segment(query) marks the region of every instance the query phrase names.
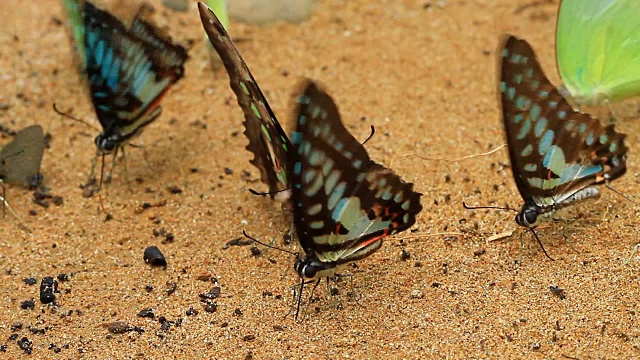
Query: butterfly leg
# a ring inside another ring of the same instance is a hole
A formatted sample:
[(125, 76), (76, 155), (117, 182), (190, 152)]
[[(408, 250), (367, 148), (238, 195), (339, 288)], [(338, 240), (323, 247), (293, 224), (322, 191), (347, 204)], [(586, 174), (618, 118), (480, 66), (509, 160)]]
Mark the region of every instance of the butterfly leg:
[(122, 156), (123, 166), (124, 178), (128, 188), (130, 192), (134, 192), (133, 191), (131, 187), (131, 184), (129, 180), (128, 171), (127, 160), (124, 145), (122, 148)]
[[(341, 309), (343, 308), (342, 302), (338, 296), (339, 294), (339, 290), (337, 286), (337, 281), (345, 277), (351, 278), (351, 274), (337, 274), (331, 279), (327, 277), (327, 289), (330, 300), (331, 298), (330, 305), (332, 308)], [(333, 286), (331, 286), (333, 282)]]
[(546, 257), (553, 261), (555, 260), (548, 254), (536, 232), (535, 233), (535, 228), (530, 228), (530, 231), (540, 246), (542, 250)]
[(146, 165), (149, 169), (151, 172), (155, 171), (154, 167), (151, 164), (148, 159), (148, 158), (145, 146), (136, 144), (129, 143), (129, 145), (135, 148), (137, 148), (142, 149), (143, 153), (143, 159)]
[[(83, 197), (88, 198), (92, 197), (96, 193), (100, 190), (102, 182), (102, 173), (104, 166), (104, 156), (98, 150), (95, 156), (92, 161), (91, 169), (86, 183), (81, 186), (84, 190), (83, 191)], [(102, 158), (102, 164), (100, 172), (100, 181), (97, 185), (97, 181), (95, 177), (95, 172), (97, 165), (98, 158)]]
[(313, 299), (314, 293), (320, 282), (321, 282), (322, 278), (319, 278), (315, 283), (311, 291), (307, 305), (305, 310), (305, 314), (309, 313), (309, 309)]
[(2, 209), (3, 215), (3, 219), (6, 215), (6, 208), (8, 205), (8, 204), (5, 199), (6, 199), (6, 189), (4, 185), (4, 183), (1, 178), (0, 181), (0, 186), (2, 189), (2, 196), (0, 197), (2, 204), (3, 211)]

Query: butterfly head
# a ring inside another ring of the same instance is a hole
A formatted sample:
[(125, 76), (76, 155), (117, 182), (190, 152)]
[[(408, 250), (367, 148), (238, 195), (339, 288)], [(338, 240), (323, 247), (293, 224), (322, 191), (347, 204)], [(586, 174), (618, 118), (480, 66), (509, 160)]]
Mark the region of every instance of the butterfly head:
[(294, 264), (294, 269), (303, 280), (310, 280), (329, 277), (330, 278), (335, 275), (338, 268), (334, 263), (323, 262), (313, 256), (308, 255), (303, 257), (298, 255)]
[(536, 204), (532, 202), (526, 202), (516, 216), (515, 220), (518, 225), (529, 228), (534, 227), (538, 222), (538, 217), (541, 213), (541, 208)]
[(97, 147), (99, 152), (104, 155), (105, 154), (109, 154), (114, 152), (121, 144), (123, 140), (119, 134), (108, 135), (105, 133), (100, 133), (95, 139), (95, 143)]

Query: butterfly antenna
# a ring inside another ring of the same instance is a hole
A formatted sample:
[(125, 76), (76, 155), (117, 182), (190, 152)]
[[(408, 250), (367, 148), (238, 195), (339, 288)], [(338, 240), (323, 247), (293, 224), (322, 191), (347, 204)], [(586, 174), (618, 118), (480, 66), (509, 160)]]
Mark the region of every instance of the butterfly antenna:
[(55, 112), (62, 116), (66, 117), (74, 121), (79, 122), (99, 132), (101, 132), (101, 130), (89, 123), (81, 119), (75, 117), (66, 112), (64, 112), (60, 110), (56, 107), (56, 103), (54, 102), (53, 104), (53, 108)]
[(546, 257), (553, 261), (555, 261), (547, 252), (541, 241), (538, 236), (534, 229), (535, 228), (531, 228), (527, 231), (531, 230), (530, 231), (533, 235), (537, 241)]
[(617, 194), (625, 199), (629, 201), (637, 206), (640, 206), (640, 204), (624, 194), (617, 190), (611, 187), (610, 185), (606, 184), (605, 187)]
[(287, 188), (279, 190), (266, 192), (259, 192), (251, 188), (249, 188), (249, 192), (250, 192), (254, 195), (260, 196), (264, 196), (276, 194), (282, 192), (289, 191), (290, 189), (291, 188)]
[(244, 229), (242, 232), (244, 236), (253, 241), (265, 247), (277, 250), (296, 256), (298, 256), (298, 253), (295, 253), (278, 247), (267, 244), (247, 234), (247, 233)]
[(367, 139), (363, 142), (362, 141), (362, 145), (364, 145), (374, 136), (375, 132), (375, 128), (372, 124), (371, 127), (371, 132)]
[(489, 206), (471, 206), (467, 205), (463, 200), (463, 207), (466, 209), (472, 210), (483, 209), (489, 209), (506, 210), (513, 211), (517, 213), (519, 213), (520, 212), (516, 209), (511, 208), (507, 207)]

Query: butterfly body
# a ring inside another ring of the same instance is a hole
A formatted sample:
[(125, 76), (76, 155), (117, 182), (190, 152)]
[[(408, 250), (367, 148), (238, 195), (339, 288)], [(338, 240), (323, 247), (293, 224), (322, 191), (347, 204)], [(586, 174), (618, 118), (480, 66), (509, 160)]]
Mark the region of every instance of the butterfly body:
[(502, 49), (499, 92), (501, 99), (503, 118), (513, 173), (519, 191), (526, 203), (516, 217), (517, 224), (529, 227), (535, 226), (539, 215), (551, 212), (585, 199), (599, 197), (597, 186), (614, 180), (626, 173), (626, 154), (628, 149), (624, 143), (625, 135), (617, 132), (612, 125), (604, 126), (597, 120), (586, 114), (574, 111), (566, 100), (545, 76), (530, 46), (526, 41), (509, 36)]
[(205, 30), (213, 47), (219, 55), (229, 76), (231, 87), (236, 96), (238, 104), (243, 111), (245, 118), (244, 124), (245, 128), (244, 134), (250, 140), (246, 148), (255, 156), (250, 162), (261, 172), (261, 180), (269, 186), (269, 193), (272, 198), (286, 205), (291, 195), (289, 176), (287, 172), (288, 153), (291, 148), (291, 143), (281, 126), (245, 62), (224, 27), (210, 9), (202, 3), (198, 3), (202, 23)]
[(100, 154), (112, 153), (142, 132), (143, 128), (155, 120), (161, 113), (160, 101), (172, 85), (184, 76), (184, 63), (188, 57), (186, 51), (182, 46), (173, 44), (144, 19), (148, 9), (143, 6), (134, 18), (130, 28), (108, 12), (98, 8), (88, 1), (82, 2), (70, 0), (64, 0), (76, 45), (81, 71), (86, 74), (92, 101), (99, 121), (104, 131), (94, 139)]

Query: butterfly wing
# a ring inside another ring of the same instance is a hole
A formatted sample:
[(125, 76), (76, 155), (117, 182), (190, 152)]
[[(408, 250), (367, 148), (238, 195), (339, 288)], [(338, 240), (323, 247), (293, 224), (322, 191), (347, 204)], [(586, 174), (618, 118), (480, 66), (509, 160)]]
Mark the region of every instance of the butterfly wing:
[(562, 0), (559, 9), (556, 34), (556, 53), (558, 70), (566, 87), (578, 103), (589, 105), (601, 103), (606, 100), (617, 101), (640, 95), (640, 24), (637, 19), (640, 12), (640, 2), (636, 0)]
[(291, 154), (290, 171), (292, 182), (292, 199), (295, 225), (301, 246), (308, 256), (315, 256), (322, 262), (340, 264), (364, 258), (379, 248), (385, 236), (407, 229), (415, 223), (415, 216), (422, 208), (420, 201), (421, 194), (413, 191), (413, 184), (405, 182), (391, 170), (371, 161), (365, 149), (347, 130), (342, 123), (336, 106), (330, 96), (309, 81), (298, 98), (297, 127), (291, 138), (295, 149)]
[(40, 125), (34, 125), (26, 128), (17, 133), (13, 141), (0, 150), (0, 178), (5, 182), (29, 187), (39, 175), (40, 167), (42, 160), (45, 144), (43, 131)]
[(287, 174), (287, 165), (288, 153), (291, 148), (290, 142), (242, 57), (224, 28), (211, 10), (202, 3), (198, 3), (202, 23), (212, 45), (219, 55), (226, 69), (230, 79), (230, 85), (245, 116), (245, 135), (250, 141), (246, 148), (254, 154), (254, 158), (250, 162), (261, 171), (261, 180), (268, 185), (272, 198), (284, 202), (289, 198), (290, 181)]
[(543, 73), (532, 49), (526, 41), (510, 36), (503, 46), (501, 61), (501, 76), (499, 90), (501, 97), (503, 117), (513, 174), (519, 191), (526, 202), (532, 200), (543, 208), (551, 209), (560, 207), (562, 202), (576, 192), (589, 186), (613, 180), (623, 175), (626, 170), (626, 154), (628, 150), (624, 142), (625, 135), (616, 132), (613, 125), (603, 127), (599, 121), (586, 114), (574, 111)]
[[(93, 103), (99, 120), (107, 136), (116, 134), (124, 140), (134, 135), (143, 127), (155, 119), (160, 113), (159, 101), (169, 88), (183, 76), (187, 54), (185, 49), (159, 37), (155, 37), (153, 41), (148, 41), (153, 35), (153, 28), (145, 29), (150, 32), (142, 37), (126, 29), (120, 21), (108, 12), (99, 9), (87, 1), (84, 6), (85, 64)], [(142, 23), (141, 19), (135, 19), (134, 23)]]
[(85, 43), (84, 45), (85, 28), (83, 18), (83, 6), (79, 0), (62, 0), (62, 3), (66, 11), (70, 33), (73, 39), (72, 43), (75, 44), (75, 61), (81, 73), (85, 73)]

